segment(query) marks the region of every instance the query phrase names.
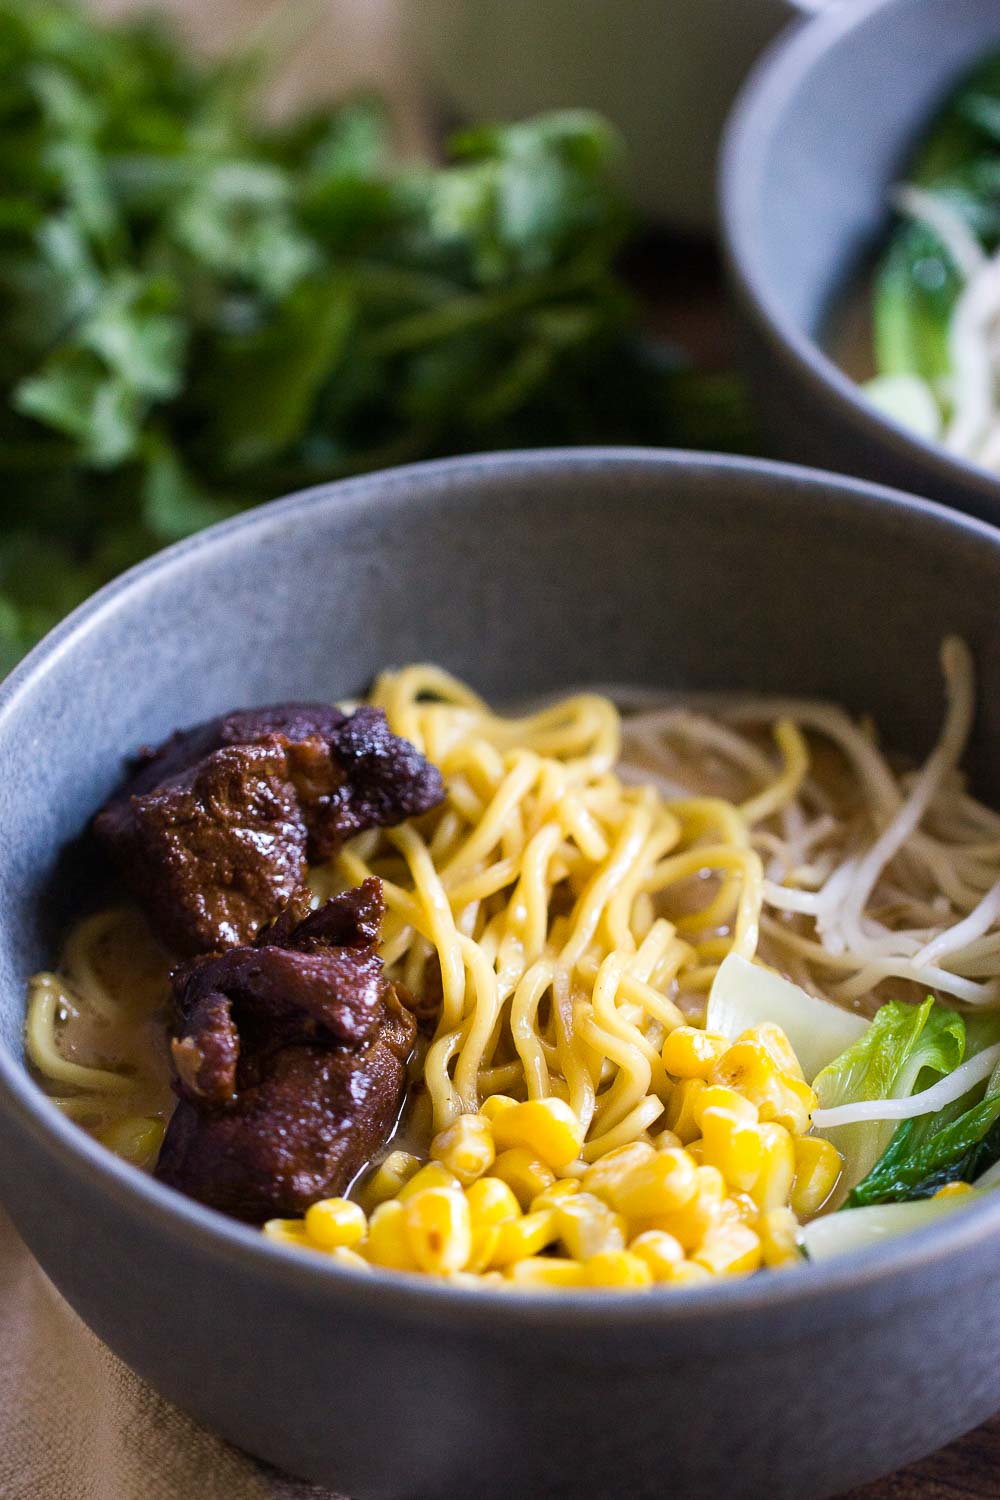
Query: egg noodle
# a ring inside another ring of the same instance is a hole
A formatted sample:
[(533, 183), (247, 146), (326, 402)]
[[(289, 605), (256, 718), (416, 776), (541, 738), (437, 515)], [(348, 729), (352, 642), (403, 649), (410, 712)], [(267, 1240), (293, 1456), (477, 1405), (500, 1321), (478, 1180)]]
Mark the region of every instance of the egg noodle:
[[(443, 773), (447, 794), (441, 806), (411, 823), (359, 835), (310, 877), (318, 899), (377, 875), (383, 882), (386, 912), (381, 950), (387, 972), (440, 1012), (420, 1070), (436, 1133), (493, 1095), (566, 1101), (579, 1123), (583, 1145), (576, 1171), (657, 1125), (669, 1089), (660, 1052), (668, 1032), (699, 1019), (719, 964), (730, 951), (767, 962), (816, 995), (869, 1009), (912, 986), (969, 1007), (1000, 1004), (1000, 817), (968, 796), (958, 769), (973, 715), (973, 668), (967, 647), (952, 638), (941, 648), (948, 703), (939, 742), (920, 771), (899, 771), (844, 710), (819, 701), (722, 696), (671, 703), (632, 691), (611, 697), (584, 691), (521, 717), (498, 716), (464, 684), (434, 666), (413, 666), (380, 676), (368, 701), (385, 709), (392, 731), (412, 741)], [(140, 1108), (165, 1119), (171, 1105), (163, 1062), (152, 1043), (134, 1044), (136, 1026), (158, 1016), (161, 1041), (167, 960), (131, 909), (91, 917), (72, 933), (59, 972), (32, 980), (26, 1035), (30, 1059), (68, 1113), (102, 1129)]]

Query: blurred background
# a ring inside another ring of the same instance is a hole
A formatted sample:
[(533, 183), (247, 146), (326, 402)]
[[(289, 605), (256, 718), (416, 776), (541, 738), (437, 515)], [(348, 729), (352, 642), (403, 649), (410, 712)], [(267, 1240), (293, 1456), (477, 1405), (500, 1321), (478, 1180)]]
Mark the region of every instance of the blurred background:
[[(997, 27), (996, 0), (963, 0), (963, 22), (942, 0), (231, 0), (0, 0), (0, 674), (93, 589), (152, 552), (247, 507), (317, 483), (396, 464), (463, 452), (569, 444), (639, 444), (781, 456), (867, 474), (995, 516), (1000, 445), (1000, 178), (1000, 62), (983, 47)], [(732, 204), (726, 220), (745, 337), (738, 341), (724, 294), (717, 244), (716, 159), (723, 126), (741, 84), (771, 42), (800, 28), (803, 46), (778, 47), (757, 90), (757, 160), (738, 132), (745, 237), (736, 245)], [(782, 61), (817, 45), (832, 83), (820, 110), (810, 84), (793, 127), (775, 122)], [(907, 82), (884, 66), (889, 32), (904, 25)], [(767, 309), (746, 317), (749, 285), (768, 285)], [(751, 354), (761, 426), (739, 368)], [(904, 435), (941, 451), (899, 448)]]
[(280, 0), (156, 0), (155, 6), (131, 0), (89, 0), (91, 12), (112, 21), (156, 8), (191, 44), (209, 56), (219, 56), (243, 46), (255, 29), (277, 24), (282, 11), (288, 16), (287, 58), (268, 90), (268, 108), (280, 117), (307, 105), (321, 104), (356, 89), (376, 88), (391, 100), (400, 140), (414, 151), (430, 148), (418, 63), (407, 57), (405, 23), (407, 4), (415, 13), (424, 10), (422, 0)]
[(571, 443), (632, 443), (752, 451), (758, 443), (742, 383), (732, 372), (732, 340), (713, 245), (713, 158), (726, 106), (755, 53), (806, 0), (743, 0), (735, 16), (727, 0), (631, 0), (628, 9), (586, 0), (212, 0), (163, 0), (153, 8), (120, 0), (0, 0), (0, 671), (6, 670), (69, 609), (126, 566), (216, 520), (299, 487), (387, 465), (463, 451)]
[[(434, 126), (460, 119), (515, 118), (551, 108), (584, 106), (601, 111), (623, 132), (629, 152), (626, 173), (630, 196), (641, 211), (676, 228), (709, 234), (714, 226), (714, 150), (731, 100), (757, 53), (790, 21), (816, 12), (832, 0), (720, 0), (572, 0), (307, 0), (285, 8), (297, 11), (310, 39), (271, 90), (271, 102), (278, 112), (323, 100), (359, 85), (376, 85), (392, 101), (401, 141), (415, 151), (430, 146)], [(157, 8), (173, 17), (194, 44), (215, 54), (230, 48), (276, 9), (268, 0), (158, 0)], [(116, 17), (136, 8), (133, 0), (95, 0), (97, 11)]]

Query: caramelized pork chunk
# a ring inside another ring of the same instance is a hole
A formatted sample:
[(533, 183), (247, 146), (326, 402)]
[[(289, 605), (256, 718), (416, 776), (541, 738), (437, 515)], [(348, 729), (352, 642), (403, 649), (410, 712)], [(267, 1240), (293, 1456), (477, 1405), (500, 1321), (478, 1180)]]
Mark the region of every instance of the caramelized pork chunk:
[(145, 752), (125, 788), (96, 816), (95, 830), (144, 906), (159, 937), (179, 954), (196, 954), (246, 944), (301, 891), (308, 862), (327, 859), (347, 837), (371, 827), (392, 825), (432, 808), (444, 795), (440, 775), (411, 744), (391, 734), (382, 711), (364, 707), (349, 715), (327, 705), (286, 704), (237, 712), (173, 736), (155, 751)]
[(416, 1023), (384, 976), (376, 949), (383, 911), (380, 881), (369, 880), (356, 890), (334, 899), (305, 917), (292, 908), (262, 932), (257, 944), (185, 963), (172, 975), (176, 1011), (172, 1052), (179, 1103), (168, 1127), (156, 1171), (159, 1178), (200, 1201), (249, 1222), (302, 1213), (315, 1200), (340, 1193), (388, 1137), (402, 1104), (407, 1059), (413, 1047)]

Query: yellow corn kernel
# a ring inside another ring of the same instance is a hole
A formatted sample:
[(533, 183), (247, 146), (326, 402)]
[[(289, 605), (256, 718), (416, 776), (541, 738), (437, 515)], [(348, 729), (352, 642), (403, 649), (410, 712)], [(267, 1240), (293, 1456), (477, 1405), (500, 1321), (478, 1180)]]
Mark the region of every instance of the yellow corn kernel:
[(713, 1279), (712, 1273), (702, 1265), (690, 1260), (685, 1259), (675, 1266), (669, 1279), (670, 1284), (679, 1288), (696, 1286), (708, 1283)]
[(680, 1026), (670, 1033), (664, 1042), (661, 1055), (665, 1070), (674, 1077), (681, 1079), (700, 1078), (707, 1079), (719, 1057), (727, 1050), (730, 1044), (727, 1038), (689, 1026)]
[(376, 1207), (370, 1217), (368, 1237), (363, 1246), (365, 1258), (371, 1263), (386, 1268), (400, 1270), (417, 1270), (417, 1265), (405, 1229), (406, 1205), (397, 1198), (388, 1201)]
[(387, 1155), (382, 1162), (362, 1186), (360, 1193), (363, 1206), (370, 1212), (375, 1206), (397, 1196), (400, 1191), (421, 1167), (420, 1159), (411, 1153), (401, 1150), (395, 1150)]
[(262, 1233), (273, 1243), (277, 1243), (296, 1248), (312, 1248), (305, 1232), (304, 1220), (298, 1219), (284, 1219), (276, 1218), (266, 1221), (262, 1226)]
[(367, 1222), (365, 1214), (359, 1205), (340, 1196), (318, 1202), (310, 1206), (305, 1215), (305, 1232), (310, 1241), (319, 1248), (330, 1250), (339, 1247), (351, 1247), (363, 1239), (367, 1231)]
[(684, 1144), (676, 1133), (668, 1129), (664, 1129), (651, 1136), (652, 1146), (657, 1150), (663, 1150), (680, 1147)]
[(700, 1138), (689, 1143), (685, 1149), (698, 1166), (704, 1165), (704, 1140)]
[(495, 1160), (492, 1171), (493, 1175), (503, 1181), (512, 1189), (522, 1208), (526, 1208), (535, 1197), (555, 1182), (555, 1173), (526, 1147), (518, 1146), (501, 1152)]
[(499, 1224), (481, 1224), (472, 1224), (471, 1235), (471, 1248), (465, 1269), (474, 1273), (481, 1273), (490, 1265), (496, 1250), (499, 1238), (500, 1228)]
[(588, 1167), (582, 1178), (583, 1191), (596, 1195), (615, 1207), (614, 1199), (618, 1188), (633, 1168), (653, 1158), (656, 1154), (654, 1146), (642, 1141), (633, 1141), (609, 1151)]
[(771, 1119), (783, 1125), (795, 1136), (802, 1135), (810, 1129), (812, 1111), (816, 1108), (817, 1098), (812, 1088), (801, 1080), (782, 1073), (780, 1092), (761, 1108), (761, 1120)]
[(411, 1252), (420, 1269), (431, 1274), (447, 1274), (464, 1268), (471, 1255), (471, 1219), (468, 1204), (462, 1192), (446, 1187), (429, 1187), (413, 1195), (405, 1204), (404, 1228)]
[(962, 1196), (973, 1191), (971, 1184), (964, 1181), (954, 1181), (945, 1184), (932, 1195), (936, 1198)]
[(560, 1257), (538, 1256), (528, 1256), (511, 1264), (506, 1271), (507, 1278), (517, 1286), (542, 1289), (551, 1287), (562, 1288), (578, 1287), (585, 1284), (585, 1268), (578, 1261)]
[(654, 1281), (659, 1282), (671, 1280), (677, 1267), (684, 1259), (684, 1251), (678, 1240), (672, 1235), (660, 1230), (648, 1230), (637, 1236), (628, 1247), (631, 1253), (645, 1262)]
[(798, 1263), (801, 1259), (798, 1240), (799, 1224), (793, 1211), (785, 1206), (772, 1209), (761, 1215), (758, 1230), (764, 1264), (772, 1269)]
[(489, 1170), (496, 1158), (491, 1123), (480, 1115), (460, 1115), (453, 1123), (434, 1137), (430, 1152), (432, 1159), (439, 1161), (466, 1187)]
[[(662, 1230), (674, 1236), (688, 1254), (703, 1242), (712, 1229), (727, 1217), (726, 1186), (721, 1173), (713, 1166), (698, 1166), (696, 1170), (696, 1189), (692, 1198), (682, 1207), (671, 1213), (656, 1215), (643, 1228)], [(734, 1211), (730, 1211), (733, 1218), (738, 1218)]]
[(590, 1287), (612, 1289), (642, 1289), (652, 1285), (653, 1277), (650, 1268), (644, 1259), (624, 1249), (600, 1251), (587, 1261), (584, 1268), (586, 1284)]
[(499, 1113), (493, 1121), (493, 1131), (497, 1149), (501, 1151), (524, 1146), (553, 1169), (564, 1168), (579, 1155), (583, 1137), (578, 1117), (567, 1103), (555, 1096), (518, 1104)]
[(699, 1078), (684, 1079), (672, 1089), (667, 1100), (663, 1119), (665, 1126), (677, 1135), (684, 1145), (700, 1137), (700, 1130), (695, 1114), (695, 1106), (699, 1096), (707, 1087), (705, 1081)]
[(702, 1112), (703, 1146), (703, 1163), (718, 1168), (729, 1186), (739, 1191), (748, 1190), (758, 1178), (763, 1162), (763, 1146), (759, 1126), (733, 1114), (728, 1109), (708, 1108)]
[(763, 1045), (746, 1034), (742, 1039), (730, 1046), (716, 1064), (710, 1076), (710, 1083), (732, 1089), (754, 1102), (760, 1096), (764, 1095), (778, 1069), (774, 1060)]
[(736, 1220), (727, 1222), (713, 1229), (692, 1253), (691, 1258), (714, 1275), (718, 1276), (747, 1274), (759, 1269), (763, 1257), (760, 1239), (756, 1232)]
[(791, 1136), (784, 1126), (773, 1122), (768, 1122), (758, 1127), (762, 1145), (763, 1155), (760, 1171), (750, 1190), (750, 1195), (762, 1211), (786, 1205), (791, 1194), (795, 1170), (795, 1147)]
[(159, 1119), (136, 1116), (128, 1116), (108, 1124), (96, 1133), (96, 1138), (109, 1149), (124, 1159), (141, 1168), (151, 1167), (157, 1158), (165, 1132), (165, 1126)]
[(558, 1238), (554, 1210), (544, 1210), (537, 1213), (528, 1214), (516, 1220), (509, 1220), (499, 1225), (498, 1241), (490, 1263), (494, 1267), (504, 1267), (526, 1257), (534, 1256)]
[(743, 1037), (729, 1048), (712, 1070), (711, 1083), (724, 1085), (743, 1095), (758, 1107), (760, 1121), (774, 1121), (784, 1125), (794, 1134), (803, 1134), (809, 1127), (809, 1118), (816, 1101), (815, 1093), (801, 1079), (779, 1067), (765, 1043), (752, 1033), (744, 1033)]
[(605, 1249), (623, 1249), (625, 1245), (625, 1225), (622, 1216), (614, 1212), (599, 1198), (587, 1192), (581, 1192), (557, 1205), (554, 1210), (559, 1237), (572, 1258), (583, 1261)]
[(840, 1153), (829, 1141), (817, 1136), (802, 1136), (794, 1141), (795, 1176), (790, 1195), (792, 1207), (800, 1218), (810, 1217), (818, 1213), (832, 1193), (840, 1177), (843, 1163)]
[(479, 1290), (485, 1287), (492, 1289), (510, 1289), (510, 1283), (506, 1281), (501, 1273), (497, 1271), (486, 1272), (481, 1274), (466, 1270), (451, 1274), (447, 1279), (451, 1285), (462, 1285), (474, 1290)]
[(434, 1161), (422, 1166), (403, 1186), (396, 1195), (398, 1202), (405, 1203), (418, 1193), (431, 1188), (445, 1188), (457, 1191), (460, 1187), (456, 1177), (442, 1163)]
[(728, 1195), (728, 1201), (733, 1207), (740, 1221), (752, 1228), (756, 1227), (760, 1217), (760, 1209), (748, 1192), (735, 1192)]
[(761, 1022), (737, 1038), (738, 1041), (747, 1038), (756, 1040), (762, 1043), (777, 1065), (780, 1070), (801, 1081), (805, 1079), (797, 1056), (784, 1030), (774, 1022)]
[(535, 1212), (550, 1208), (555, 1208), (567, 1199), (575, 1196), (581, 1192), (581, 1183), (579, 1179), (567, 1178), (557, 1180), (533, 1199), (529, 1206), (529, 1212)]
[(519, 1101), (509, 1096), (498, 1094), (487, 1097), (480, 1106), (479, 1113), (491, 1122), (502, 1112), (516, 1105)]
[(632, 1167), (614, 1193), (614, 1206), (629, 1218), (644, 1218), (670, 1213), (680, 1208), (694, 1197), (697, 1186), (697, 1167), (689, 1154), (684, 1149), (674, 1149), (656, 1153), (651, 1158)]
[(483, 1226), (501, 1223), (508, 1220), (519, 1218), (521, 1214), (521, 1206), (510, 1186), (496, 1176), (487, 1176), (479, 1179), (466, 1190), (466, 1199), (469, 1205), (471, 1221), (474, 1226)]
[(336, 1246), (330, 1252), (330, 1259), (347, 1269), (370, 1272), (373, 1267), (355, 1250), (346, 1246)]
[(701, 1126), (705, 1110), (711, 1108), (721, 1109), (749, 1123), (757, 1123), (759, 1116), (757, 1106), (743, 1095), (731, 1088), (718, 1084), (710, 1084), (698, 1096), (693, 1106), (693, 1113), (697, 1123)]

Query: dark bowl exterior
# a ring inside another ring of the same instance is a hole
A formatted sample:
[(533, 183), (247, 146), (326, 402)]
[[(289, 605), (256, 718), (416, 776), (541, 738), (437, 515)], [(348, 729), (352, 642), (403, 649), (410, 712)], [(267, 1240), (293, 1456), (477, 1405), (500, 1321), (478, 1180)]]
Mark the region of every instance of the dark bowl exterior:
[(87, 865), (61, 855), (118, 777), (122, 756), (143, 742), (233, 704), (356, 692), (385, 663), (434, 658), (503, 700), (577, 683), (628, 680), (669, 688), (725, 686), (831, 694), (873, 714), (899, 744), (925, 751), (942, 711), (935, 654), (942, 634), (959, 630), (975, 648), (982, 684), (973, 764), (981, 787), (1000, 797), (1000, 644), (995, 631), (1000, 535), (969, 519), (861, 483), (775, 465), (663, 453), (589, 451), (459, 460), (338, 484), (260, 510), (163, 554), (104, 591), (45, 641), (0, 691), (0, 1198), (50, 1277), (101, 1338), (167, 1397), (251, 1453), (364, 1500), (534, 1497), (819, 1500), (930, 1451), (1000, 1408), (999, 1197), (892, 1247), (821, 1267), (688, 1293), (550, 1297), (472, 1293), (390, 1276), (359, 1277), (286, 1249), (177, 1196), (108, 1155), (58, 1114), (26, 1075), (20, 1050), (25, 978), (51, 951), (56, 926), (87, 893)]
[(888, 195), (935, 110), (961, 76), (991, 49), (1000, 49), (1000, 5), (991, 0), (857, 0), (833, 7), (778, 41), (758, 63), (733, 107), (720, 159), (719, 207), (729, 282), (741, 325), (744, 355), (761, 421), (774, 453), (784, 458), (859, 475), (921, 493), (986, 519), (1000, 523), (1000, 476), (946, 453), (942, 446), (915, 437), (877, 411), (825, 351), (830, 318), (855, 276), (861, 276), (889, 227)]

